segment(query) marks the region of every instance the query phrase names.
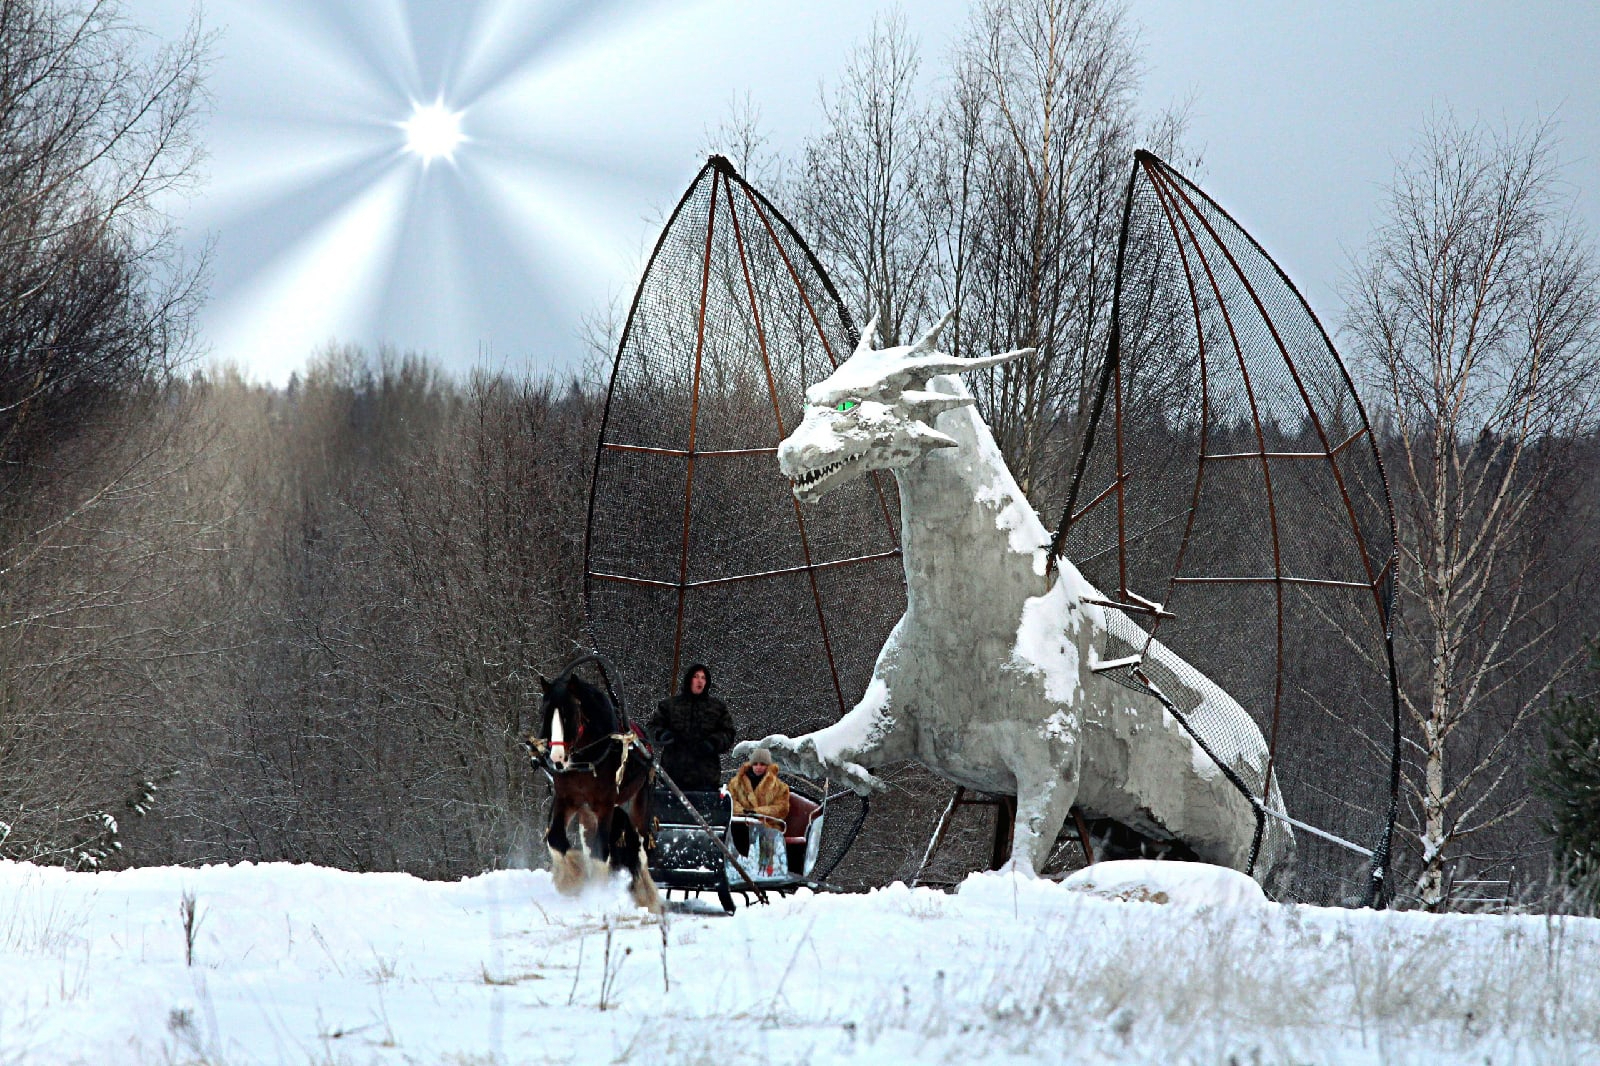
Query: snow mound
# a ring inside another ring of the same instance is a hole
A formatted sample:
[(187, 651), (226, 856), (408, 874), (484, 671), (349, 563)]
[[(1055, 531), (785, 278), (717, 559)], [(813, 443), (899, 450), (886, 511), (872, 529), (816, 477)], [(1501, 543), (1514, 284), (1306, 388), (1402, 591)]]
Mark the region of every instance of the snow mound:
[(1268, 902), (1261, 888), (1253, 879), (1238, 871), (1206, 863), (1147, 860), (1102, 861), (1074, 873), (1060, 882), (1064, 888), (1102, 899), (1190, 906), (1262, 906)]

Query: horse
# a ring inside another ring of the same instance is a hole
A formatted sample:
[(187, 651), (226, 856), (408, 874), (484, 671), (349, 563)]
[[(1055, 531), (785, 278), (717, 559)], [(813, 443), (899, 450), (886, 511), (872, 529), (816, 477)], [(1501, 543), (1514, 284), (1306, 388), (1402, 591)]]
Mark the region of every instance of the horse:
[(609, 693), (575, 675), (577, 668), (595, 662), (610, 677), (604, 658), (586, 654), (568, 663), (554, 679), (539, 678), (542, 691), (539, 734), (528, 739), (532, 762), (549, 776), (552, 789), (552, 808), (546, 842), (550, 850), (555, 887), (565, 895), (578, 895), (588, 881), (625, 869), (630, 876), (630, 893), (636, 904), (658, 914), (662, 906), (644, 854), (651, 831), (653, 762), (645, 751), (634, 751), (638, 739)]

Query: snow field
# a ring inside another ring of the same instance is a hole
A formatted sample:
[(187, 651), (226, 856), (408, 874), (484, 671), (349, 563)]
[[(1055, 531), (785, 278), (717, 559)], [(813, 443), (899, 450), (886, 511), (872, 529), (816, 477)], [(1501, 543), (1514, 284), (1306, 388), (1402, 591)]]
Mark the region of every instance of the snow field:
[[(867, 895), (802, 895), (724, 917), (713, 906), (676, 904), (664, 923), (630, 907), (621, 886), (604, 886), (574, 901), (557, 896), (545, 872), (501, 871), (450, 884), (285, 864), (143, 869), (95, 876), (0, 862), (0, 1063), (661, 1063), (674, 1064), (902, 1062), (1001, 1063), (1580, 1063), (1600, 1061), (1600, 920), (1359, 912), (1269, 904), (1243, 875), (1195, 864), (1105, 863), (1061, 884), (996, 874), (974, 875), (953, 895), (895, 885)], [(184, 896), (195, 899), (194, 964), (185, 965)]]

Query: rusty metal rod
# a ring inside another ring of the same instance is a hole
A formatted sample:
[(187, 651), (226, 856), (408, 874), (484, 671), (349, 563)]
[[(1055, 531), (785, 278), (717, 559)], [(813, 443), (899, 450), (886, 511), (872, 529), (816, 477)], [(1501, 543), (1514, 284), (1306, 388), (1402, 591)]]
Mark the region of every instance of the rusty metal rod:
[(706, 450), (692, 450), (603, 442), (600, 448), (615, 451), (692, 458), (717, 457), (776, 454), (777, 447)]
[(1366, 583), (1323, 579), (1282, 576), (1228, 576), (1224, 577), (1173, 577), (1173, 584), (1294, 584), (1341, 588), (1349, 588), (1370, 591), (1371, 586)]
[(604, 572), (589, 572), (589, 578), (644, 586), (670, 589), (707, 587), (747, 580), (803, 573), (849, 565), (897, 558), (902, 554), (898, 548), (871, 555), (822, 562), (781, 569), (682, 582), (658, 580)]

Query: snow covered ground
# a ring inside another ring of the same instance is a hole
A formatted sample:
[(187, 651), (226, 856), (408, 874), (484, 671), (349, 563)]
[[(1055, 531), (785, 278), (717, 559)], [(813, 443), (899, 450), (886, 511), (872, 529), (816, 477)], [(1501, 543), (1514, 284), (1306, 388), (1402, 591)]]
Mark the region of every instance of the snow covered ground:
[[(1600, 920), (1356, 912), (1270, 905), (1238, 874), (1187, 864), (1102, 864), (1064, 885), (991, 874), (972, 877), (954, 895), (895, 886), (867, 895), (804, 895), (726, 917), (713, 907), (675, 904), (665, 924), (629, 907), (620, 888), (605, 887), (575, 901), (556, 896), (546, 872), (495, 872), (454, 884), (292, 865), (145, 869), (95, 876), (0, 862), (0, 1063), (671, 1063), (719, 1066), (862, 1062), (950, 1063), (1591, 1063), (1600, 1061)], [(195, 913), (192, 965), (186, 964), (185, 899)]]

